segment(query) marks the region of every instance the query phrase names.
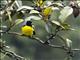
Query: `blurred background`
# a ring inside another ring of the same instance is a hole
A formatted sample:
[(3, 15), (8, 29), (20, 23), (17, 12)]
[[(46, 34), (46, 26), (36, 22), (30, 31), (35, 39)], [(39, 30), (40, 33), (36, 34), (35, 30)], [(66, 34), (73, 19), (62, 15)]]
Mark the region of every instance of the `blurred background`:
[[(8, 50), (12, 51), (19, 55), (24, 57), (28, 60), (65, 60), (66, 55), (67, 56), (64, 50), (59, 49), (55, 48), (52, 48), (48, 46), (45, 46), (37, 41), (32, 39), (30, 39), (26, 37), (19, 36), (10, 34), (3, 34), (1, 37), (1, 39), (6, 41), (6, 46), (7, 44), (10, 48)], [(72, 48), (79, 48), (80, 50), (80, 15), (76, 18), (73, 17), (73, 14), (71, 15), (67, 18), (65, 22), (71, 25), (71, 27), (75, 29), (75, 31), (62, 31), (58, 33), (60, 35), (66, 38), (70, 38), (68, 39), (72, 40)], [(48, 40), (47, 39), (48, 34), (45, 29), (45, 25), (44, 27), (45, 23), (44, 24), (43, 20), (33, 20), (32, 23), (34, 24), (36, 32), (36, 36), (37, 36), (44, 41)], [(51, 42), (51, 44), (58, 45), (63, 45), (63, 44), (60, 39), (61, 38), (56, 37), (56, 39), (52, 39)], [(21, 33), (21, 28), (20, 24), (18, 25), (13, 27), (10, 31), (12, 32), (16, 32)], [(78, 52), (75, 52), (75, 54), (72, 60), (80, 60), (80, 51), (76, 51)], [(26, 5), (31, 6), (32, 2), (32, 1), (33, 0), (29, 1), (22, 0), (23, 5)], [(6, 26), (7, 24), (8, 26), (8, 21), (4, 22), (6, 21), (4, 19), (1, 23), (1, 24)], [(7, 56), (6, 56), (1, 60), (13, 60)], [(16, 16), (13, 16), (13, 19), (16, 19)], [(0, 54), (3, 56), (4, 56), (4, 54)], [(53, 28), (54, 29), (54, 25)], [(5, 30), (4, 28), (3, 30)], [(54, 30), (52, 31), (54, 32)]]

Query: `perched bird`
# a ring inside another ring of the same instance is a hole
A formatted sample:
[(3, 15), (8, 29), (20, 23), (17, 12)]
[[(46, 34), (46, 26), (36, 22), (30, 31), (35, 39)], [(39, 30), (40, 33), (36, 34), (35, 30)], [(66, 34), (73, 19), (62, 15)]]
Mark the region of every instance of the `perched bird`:
[(27, 21), (26, 24), (27, 25), (22, 26), (21, 30), (23, 35), (29, 37), (31, 37), (36, 34), (35, 33), (34, 29), (32, 25), (32, 22), (31, 21)]

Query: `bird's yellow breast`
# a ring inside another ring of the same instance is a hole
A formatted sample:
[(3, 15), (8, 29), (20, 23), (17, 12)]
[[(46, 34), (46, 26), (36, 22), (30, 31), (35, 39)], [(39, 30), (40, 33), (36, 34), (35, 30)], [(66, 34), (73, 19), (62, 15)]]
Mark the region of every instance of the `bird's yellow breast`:
[(22, 34), (26, 35), (27, 36), (32, 36), (33, 34), (34, 29), (30, 26), (24, 26), (20, 29), (22, 30)]

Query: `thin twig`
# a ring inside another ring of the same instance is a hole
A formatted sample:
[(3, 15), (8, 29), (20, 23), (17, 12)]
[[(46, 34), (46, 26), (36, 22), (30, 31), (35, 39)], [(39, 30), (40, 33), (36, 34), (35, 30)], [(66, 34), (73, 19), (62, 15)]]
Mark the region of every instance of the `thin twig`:
[[(55, 48), (61, 49), (65, 51), (66, 51), (66, 52), (69, 57), (73, 57), (73, 52), (76, 51), (80, 51), (80, 49), (70, 49), (66, 46), (53, 45), (49, 43), (48, 44), (44, 44), (46, 43), (41, 39), (37, 37), (33, 36), (34, 37), (30, 37), (28, 38), (33, 39), (44, 45), (46, 45), (50, 47)], [(17, 36), (22, 36), (27, 37), (19, 33), (13, 32), (7, 32), (8, 34), (19, 35)], [(56, 35), (60, 38), (62, 38), (60, 39), (64, 41), (63, 42), (66, 42), (63, 40), (66, 40), (64, 38), (58, 35)], [(5, 32), (0, 32), (1, 33), (7, 33)], [(16, 54), (11, 53), (14, 55)], [(9, 51), (9, 53), (10, 53), (10, 52)]]
[[(62, 49), (67, 50), (67, 47), (63, 46), (53, 45), (49, 43), (50, 44), (45, 44), (45, 42), (41, 39), (37, 37), (32, 37), (29, 39), (33, 39), (44, 45), (47, 45), (54, 48), (58, 48)], [(20, 36), (24, 36), (22, 34), (14, 32), (6, 32), (9, 34), (17, 35)], [(7, 33), (5, 32), (0, 32), (1, 33)], [(25, 35), (24, 37), (26, 37)]]
[(3, 13), (2, 15), (6, 12), (6, 8), (7, 9), (13, 5), (15, 1), (16, 0), (14, 0), (12, 1), (2, 9)]
[(48, 40), (53, 39), (57, 34), (60, 30), (60, 27), (58, 25), (55, 30), (55, 33), (50, 36)]
[(25, 58), (18, 55), (13, 52), (2, 49), (1, 48), (1, 53), (5, 54), (11, 58), (15, 59), (16, 60), (25, 60)]
[(9, 57), (14, 59), (15, 60), (25, 60), (25, 58), (20, 56), (13, 52), (7, 50), (8, 48), (5, 44), (5, 42), (1, 40), (0, 43), (0, 53), (4, 53), (3, 54), (8, 56)]
[(21, 36), (22, 34), (15, 32), (9, 32), (4, 31), (0, 32), (1, 33), (2, 33), (5, 34), (3, 33), (10, 34), (17, 35)]
[(45, 42), (39, 38), (38, 37), (34, 37), (30, 39), (35, 39), (36, 40), (40, 43), (44, 45), (51, 46), (49, 47), (55, 48), (59, 48), (65, 50), (69, 49), (68, 48), (64, 46), (54, 45), (53, 45), (49, 43), (50, 44), (45, 44)]

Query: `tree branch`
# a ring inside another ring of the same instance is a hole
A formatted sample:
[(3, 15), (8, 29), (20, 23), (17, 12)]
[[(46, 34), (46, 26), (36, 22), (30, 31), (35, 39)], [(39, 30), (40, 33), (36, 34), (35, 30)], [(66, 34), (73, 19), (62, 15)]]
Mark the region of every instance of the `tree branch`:
[[(73, 48), (70, 49), (66, 46), (53, 45), (49, 43), (45, 43), (44, 41), (37, 37), (33, 36), (34, 37), (30, 37), (28, 38), (33, 39), (44, 45), (46, 45), (50, 47), (55, 48), (61, 49), (65, 51), (66, 51), (67, 55), (69, 55), (69, 57), (73, 57), (73, 56), (74, 51), (80, 51), (80, 49), (71, 49)], [(23, 58), (19, 56), (17, 57), (17, 55), (15, 53), (3, 50), (2, 54), (3, 53), (9, 52), (6, 54), (11, 56), (13, 57), (11, 58), (13, 58), (18, 57), (16, 59), (21, 58), (19, 60)], [(19, 33), (15, 32), (0, 32), (1, 33), (13, 34), (14, 35), (22, 36), (27, 37)], [(62, 37), (58, 35), (57, 36), (63, 40), (63, 43), (65, 39)], [(10, 55), (10, 54), (11, 54), (12, 55)]]
[(7, 50), (8, 48), (5, 44), (5, 42), (1, 40), (0, 43), (0, 53), (2, 53), (6, 55), (11, 58), (15, 59), (16, 60), (25, 60), (25, 58), (20, 56), (13, 52)]
[[(64, 46), (53, 45), (49, 43), (47, 44), (42, 40), (40, 38), (33, 36), (35, 37), (30, 37), (28, 38), (33, 39), (44, 45), (47, 45), (54, 48), (58, 48), (62, 49), (67, 50), (68, 48)], [(20, 36), (24, 36), (22, 34), (15, 32), (7, 32), (8, 33), (6, 34), (11, 34)], [(1, 33), (6, 33), (6, 32), (0, 32)], [(26, 37), (25, 35), (24, 37)]]
[(0, 52), (7, 55), (7, 56), (16, 60), (25, 60), (25, 58), (20, 56), (13, 52), (2, 49), (1, 50)]

